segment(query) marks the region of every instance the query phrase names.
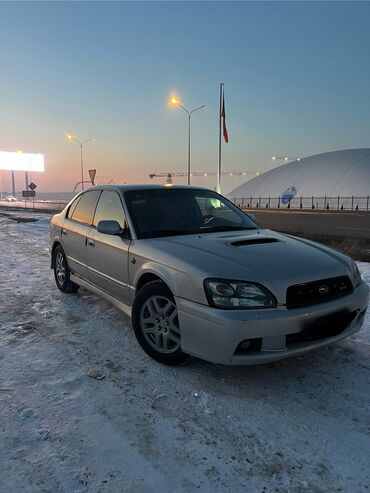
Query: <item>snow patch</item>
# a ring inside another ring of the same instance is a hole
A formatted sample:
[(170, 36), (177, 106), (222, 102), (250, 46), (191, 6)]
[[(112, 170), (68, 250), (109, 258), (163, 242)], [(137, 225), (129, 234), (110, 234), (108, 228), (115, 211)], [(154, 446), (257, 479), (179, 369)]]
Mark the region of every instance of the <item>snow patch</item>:
[[(304, 356), (272, 364), (253, 367), (229, 368), (194, 360), (186, 366), (177, 368), (163, 366), (146, 357), (135, 341), (128, 318), (112, 306), (83, 289), (76, 295), (65, 295), (56, 289), (49, 265), (48, 240), (49, 220), (44, 218), (34, 223), (0, 222), (0, 463), (1, 491), (34, 493), (42, 491), (81, 492), (219, 492), (270, 491), (291, 492), (314, 491), (366, 491), (370, 482), (368, 459), (370, 452), (369, 412), (370, 408), (370, 322), (367, 314), (364, 327), (355, 337)], [(358, 262), (364, 281), (370, 284), (370, 264)], [(88, 376), (93, 370), (93, 375), (105, 375), (101, 380)]]

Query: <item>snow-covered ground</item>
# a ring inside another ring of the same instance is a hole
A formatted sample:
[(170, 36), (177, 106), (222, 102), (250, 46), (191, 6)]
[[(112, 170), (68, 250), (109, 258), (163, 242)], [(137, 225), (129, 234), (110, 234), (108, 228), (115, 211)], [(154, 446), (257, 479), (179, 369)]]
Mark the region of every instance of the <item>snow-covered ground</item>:
[[(258, 367), (227, 368), (195, 360), (181, 368), (165, 367), (146, 357), (135, 341), (128, 318), (112, 306), (81, 288), (79, 295), (64, 295), (56, 289), (49, 263), (47, 244), (49, 219), (45, 218), (35, 223), (18, 224), (0, 215), (0, 492), (188, 492), (197, 491), (212, 492), (367, 492), (370, 482), (370, 320), (368, 313), (363, 331), (346, 341), (301, 357)], [(370, 285), (370, 264), (359, 263), (364, 278)], [(94, 368), (106, 377), (95, 381), (87, 375)]]

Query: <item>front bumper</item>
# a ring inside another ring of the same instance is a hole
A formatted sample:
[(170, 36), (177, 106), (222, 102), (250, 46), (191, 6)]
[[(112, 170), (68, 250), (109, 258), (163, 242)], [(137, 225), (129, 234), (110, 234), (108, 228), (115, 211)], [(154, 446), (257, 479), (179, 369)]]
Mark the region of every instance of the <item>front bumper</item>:
[[(273, 362), (291, 356), (295, 356), (340, 340), (360, 330), (369, 301), (369, 288), (363, 282), (354, 292), (344, 297), (324, 303), (301, 308), (289, 309), (285, 307), (279, 307), (275, 309), (251, 310), (221, 310), (176, 297), (181, 334), (182, 348), (184, 352), (211, 362), (227, 365), (243, 365)], [(353, 320), (337, 335), (309, 341), (299, 339), (299, 337), (287, 338), (290, 334), (300, 334), (308, 324), (313, 324), (317, 320), (343, 311), (353, 313)], [(237, 349), (242, 341), (258, 339), (261, 346), (258, 350), (241, 354)]]

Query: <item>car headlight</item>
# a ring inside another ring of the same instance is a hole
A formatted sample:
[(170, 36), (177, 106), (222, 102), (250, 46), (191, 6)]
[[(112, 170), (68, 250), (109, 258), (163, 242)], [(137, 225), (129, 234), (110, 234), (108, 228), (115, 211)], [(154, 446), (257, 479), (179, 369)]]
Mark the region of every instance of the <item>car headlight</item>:
[(257, 283), (219, 279), (206, 279), (204, 283), (206, 295), (210, 306), (223, 309), (247, 309), (270, 308), (276, 307), (276, 301), (273, 295), (265, 288)]
[(360, 284), (361, 286), (362, 280), (361, 275), (357, 265), (355, 261), (352, 260), (351, 269), (351, 278), (353, 285), (354, 288), (357, 288)]

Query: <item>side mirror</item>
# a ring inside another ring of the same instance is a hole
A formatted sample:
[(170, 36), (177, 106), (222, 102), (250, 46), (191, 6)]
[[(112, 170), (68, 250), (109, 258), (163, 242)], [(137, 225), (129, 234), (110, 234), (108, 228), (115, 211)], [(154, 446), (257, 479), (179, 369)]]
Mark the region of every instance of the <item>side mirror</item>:
[(128, 230), (123, 230), (117, 221), (111, 220), (104, 220), (99, 222), (97, 226), (97, 231), (103, 234), (114, 235), (121, 235)]

